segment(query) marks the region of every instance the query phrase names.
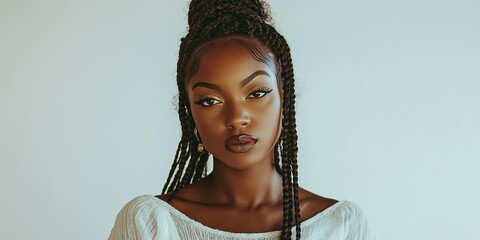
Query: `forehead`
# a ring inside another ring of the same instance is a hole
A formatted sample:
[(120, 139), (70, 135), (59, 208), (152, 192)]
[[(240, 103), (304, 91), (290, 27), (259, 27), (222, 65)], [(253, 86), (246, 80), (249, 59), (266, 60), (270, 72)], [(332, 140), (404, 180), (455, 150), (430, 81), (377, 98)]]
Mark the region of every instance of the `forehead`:
[(194, 50), (187, 65), (185, 82), (186, 86), (191, 84), (189, 83), (200, 75), (213, 75), (236, 70), (243, 68), (258, 68), (262, 69), (265, 68), (271, 71), (273, 75), (277, 75), (277, 67), (275, 63), (275, 58), (269, 49), (262, 43), (256, 39), (242, 36), (232, 36), (211, 41), (200, 46)]
[(196, 75), (206, 75), (226, 74), (231, 73), (237, 71), (247, 70), (249, 69), (254, 70), (257, 68), (267, 68), (267, 65), (254, 59), (251, 53), (245, 47), (235, 43), (231, 43), (227, 45), (217, 45), (206, 52), (203, 55), (200, 59), (198, 71)]

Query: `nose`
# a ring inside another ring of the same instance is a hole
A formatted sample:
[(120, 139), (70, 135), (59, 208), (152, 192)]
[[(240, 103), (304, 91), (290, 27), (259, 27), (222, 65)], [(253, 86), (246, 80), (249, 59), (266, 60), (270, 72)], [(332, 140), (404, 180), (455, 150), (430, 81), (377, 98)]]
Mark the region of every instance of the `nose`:
[(243, 108), (239, 106), (230, 106), (230, 108), (226, 120), (225, 124), (227, 128), (233, 130), (247, 127), (251, 122), (251, 120), (247, 111)]

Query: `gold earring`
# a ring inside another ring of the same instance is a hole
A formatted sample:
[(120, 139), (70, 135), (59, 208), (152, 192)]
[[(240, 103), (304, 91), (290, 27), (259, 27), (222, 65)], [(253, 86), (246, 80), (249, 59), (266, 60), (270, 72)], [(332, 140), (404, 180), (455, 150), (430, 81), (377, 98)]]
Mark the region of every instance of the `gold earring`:
[(200, 140), (198, 136), (198, 131), (196, 127), (194, 129), (194, 134), (198, 142), (197, 151), (199, 152), (203, 152), (204, 148), (203, 145)]

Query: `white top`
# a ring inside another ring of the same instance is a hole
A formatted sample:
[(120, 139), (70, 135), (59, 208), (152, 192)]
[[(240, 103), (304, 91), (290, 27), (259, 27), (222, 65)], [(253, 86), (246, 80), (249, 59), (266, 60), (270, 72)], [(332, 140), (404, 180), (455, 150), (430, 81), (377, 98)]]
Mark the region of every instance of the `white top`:
[[(267, 240), (280, 239), (281, 234), (281, 230), (258, 233), (236, 233), (215, 229), (204, 225), (190, 218), (170, 205), (166, 202), (152, 195), (143, 195), (135, 198), (130, 201), (122, 208), (118, 214), (114, 225), (109, 236), (109, 240), (177, 240), (182, 239), (195, 240), (199, 239), (204, 240), (218, 240), (222, 239), (235, 240)], [(375, 234), (369, 225), (366, 216), (359, 206), (351, 201), (345, 200), (341, 200), (319, 213), (301, 223), (301, 239), (310, 240), (326, 239), (331, 240), (377, 240)], [(295, 227), (292, 227), (292, 237), (294, 240), (295, 234)]]

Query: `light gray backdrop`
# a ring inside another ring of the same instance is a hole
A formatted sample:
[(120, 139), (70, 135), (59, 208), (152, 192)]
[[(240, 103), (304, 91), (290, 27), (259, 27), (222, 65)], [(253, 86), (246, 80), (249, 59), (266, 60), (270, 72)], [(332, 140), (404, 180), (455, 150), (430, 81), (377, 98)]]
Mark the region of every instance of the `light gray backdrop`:
[[(298, 91), (299, 168), (301, 185), (321, 195), (355, 201), (363, 208), (381, 238), (393, 240), (418, 239), (446, 240), (457, 239), (480, 239), (478, 220), (480, 213), (480, 126), (480, 0), (328, 1), (270, 1), (278, 29), (290, 42), (295, 66)], [(179, 40), (186, 32), (187, 1), (117, 0), (75, 0), (65, 1), (43, 0), (0, 0), (0, 229), (1, 239), (106, 239), (120, 208), (136, 195), (160, 193), (179, 139), (179, 124), (172, 100), (176, 93), (175, 77)]]

